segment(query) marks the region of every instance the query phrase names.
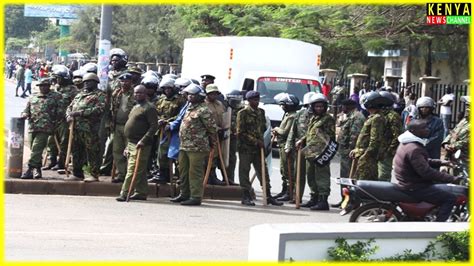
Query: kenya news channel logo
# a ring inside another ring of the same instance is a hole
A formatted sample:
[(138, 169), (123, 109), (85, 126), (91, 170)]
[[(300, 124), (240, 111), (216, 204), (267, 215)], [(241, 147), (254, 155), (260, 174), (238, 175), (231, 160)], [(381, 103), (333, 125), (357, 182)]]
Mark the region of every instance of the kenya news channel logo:
[(466, 25), (471, 24), (471, 3), (426, 3), (426, 17), (428, 25)]

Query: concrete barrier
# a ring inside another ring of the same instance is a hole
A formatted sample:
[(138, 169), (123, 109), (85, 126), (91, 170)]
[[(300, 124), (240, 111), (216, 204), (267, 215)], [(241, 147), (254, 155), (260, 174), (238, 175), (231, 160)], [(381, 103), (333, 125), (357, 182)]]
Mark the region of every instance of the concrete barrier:
[(358, 241), (365, 241), (373, 238), (379, 249), (371, 258), (382, 258), (400, 254), (405, 250), (410, 249), (414, 252), (422, 252), (432, 240), (442, 233), (464, 231), (469, 229), (469, 223), (402, 222), (398, 223), (315, 223), (293, 224), (264, 224), (250, 227), (248, 261), (288, 261), (293, 260), (298, 262), (305, 261), (322, 261), (329, 260), (327, 251), (329, 247), (336, 247), (335, 238), (345, 238), (350, 245)]

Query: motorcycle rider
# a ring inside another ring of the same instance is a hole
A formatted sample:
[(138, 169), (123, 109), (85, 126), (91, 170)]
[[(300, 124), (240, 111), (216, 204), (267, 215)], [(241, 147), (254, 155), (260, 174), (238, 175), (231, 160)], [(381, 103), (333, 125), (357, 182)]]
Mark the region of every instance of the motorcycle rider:
[(430, 133), (427, 120), (412, 120), (408, 125), (408, 130), (398, 137), (400, 144), (397, 149), (393, 162), (393, 171), (401, 190), (415, 199), (440, 206), (437, 215), (436, 221), (442, 222), (447, 220), (456, 201), (456, 196), (453, 194), (436, 186), (434, 182), (449, 183), (458, 182), (462, 177), (453, 176), (436, 170), (431, 167), (447, 166), (451, 166), (451, 162), (428, 158), (428, 153), (426, 149), (427, 139)]

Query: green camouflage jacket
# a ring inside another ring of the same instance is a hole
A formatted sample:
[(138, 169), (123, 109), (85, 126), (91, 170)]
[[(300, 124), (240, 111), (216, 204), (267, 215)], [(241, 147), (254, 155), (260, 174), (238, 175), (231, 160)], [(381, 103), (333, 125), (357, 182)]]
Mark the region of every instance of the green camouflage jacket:
[(468, 164), (469, 164), (469, 134), (470, 136), (469, 121), (466, 117), (461, 120), (445, 139), (444, 138), (443, 144), (447, 144), (453, 146), (455, 150), (461, 149), (461, 156), (460, 160)]
[(213, 116), (206, 103), (190, 104), (184, 116), (179, 130), (180, 146), (180, 150), (188, 151), (210, 152), (210, 141), (215, 142), (217, 129)]
[(156, 103), (156, 107), (158, 114), (158, 119), (160, 120), (164, 119), (167, 123), (168, 122), (174, 121), (177, 117), (179, 113), (179, 112), (186, 102), (183, 97), (181, 97), (177, 94), (173, 95), (170, 99), (164, 95), (165, 94), (161, 95)]
[(75, 117), (75, 129), (85, 132), (98, 130), (102, 116), (104, 112), (105, 108), (105, 98), (106, 96), (104, 92), (98, 89), (89, 92), (84, 90), (77, 95), (69, 106), (66, 114), (69, 115), (71, 112), (80, 111), (83, 113), (79, 116)]
[(355, 154), (356, 159), (364, 154), (366, 154), (373, 159), (379, 159), (382, 152), (381, 146), (384, 141), (384, 136), (386, 121), (381, 113), (377, 113), (369, 116), (365, 122), (360, 133), (356, 143)]
[(309, 122), (312, 116), (312, 112), (311, 110), (307, 108), (303, 108), (296, 113), (290, 132), (289, 132), (285, 147), (285, 151), (288, 152), (295, 149), (295, 145), (297, 141), (301, 140), (305, 135), (309, 124)]
[(62, 96), (59, 92), (51, 91), (45, 95), (40, 93), (36, 93), (31, 96), (22, 114), (26, 114), (29, 121), (29, 132), (37, 132), (52, 133), (61, 121), (63, 112), (61, 111), (62, 101)]
[(385, 153), (391, 155), (389, 156), (394, 156), (399, 144), (398, 137), (402, 132), (402, 127), (403, 127), (402, 123), (401, 116), (393, 110), (383, 110), (382, 113), (386, 121), (385, 131), (384, 138), (384, 143), (381, 148)]
[(296, 116), (296, 111), (292, 111), (294, 112), (286, 112), (283, 118), (279, 127), (275, 127), (274, 130), (276, 131), (277, 135), (277, 142), (280, 147), (284, 147), (283, 146), (286, 142), (292, 126)]
[(342, 121), (340, 125), (340, 131), (337, 140), (340, 150), (344, 150), (349, 151), (355, 148), (358, 136), (361, 131), (363, 126), (366, 119), (364, 115), (360, 111), (354, 110), (348, 114), (346, 119)]
[(311, 117), (307, 132), (304, 138), (303, 138), (306, 142), (306, 146), (303, 151), (305, 158), (313, 158), (319, 156), (323, 152), (327, 145), (330, 139), (335, 139), (335, 120), (330, 114), (326, 113), (320, 116), (314, 115)]
[(266, 129), (266, 125), (265, 112), (263, 109), (259, 108), (255, 110), (249, 106), (247, 106), (238, 112), (237, 119), (237, 127), (238, 147), (238, 151), (240, 152), (255, 153), (260, 152), (257, 146), (258, 141), (264, 142), (264, 133)]

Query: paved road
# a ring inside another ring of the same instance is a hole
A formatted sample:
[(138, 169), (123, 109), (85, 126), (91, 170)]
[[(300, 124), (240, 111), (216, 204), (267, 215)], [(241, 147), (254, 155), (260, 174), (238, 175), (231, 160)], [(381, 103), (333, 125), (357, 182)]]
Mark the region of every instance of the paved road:
[(57, 260), (64, 261), (91, 261), (95, 260), (116, 261), (155, 261), (162, 260), (185, 261), (191, 260), (232, 261), (247, 261), (249, 232), (251, 226), (267, 223), (287, 223), (346, 222), (348, 218), (339, 216), (336, 209), (329, 212), (317, 212), (306, 209), (297, 210), (289, 206), (279, 207), (267, 206), (245, 207), (235, 201), (205, 200), (202, 207), (189, 207), (171, 204), (166, 197), (142, 202), (120, 203), (109, 197), (60, 196), (54, 195), (26, 195), (6, 194), (5, 199), (5, 252), (7, 261)]

